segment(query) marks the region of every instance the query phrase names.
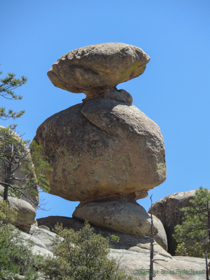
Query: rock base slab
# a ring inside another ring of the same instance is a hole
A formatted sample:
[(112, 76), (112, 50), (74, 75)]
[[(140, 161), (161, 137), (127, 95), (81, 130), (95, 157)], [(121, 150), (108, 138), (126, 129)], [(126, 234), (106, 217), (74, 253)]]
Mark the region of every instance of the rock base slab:
[[(151, 232), (151, 220), (145, 209), (137, 203), (128, 201), (121, 199), (122, 200), (101, 201), (81, 203), (76, 208), (73, 214), (73, 217), (83, 221), (87, 220), (89, 223), (99, 227), (105, 228), (129, 234), (132, 234), (140, 236), (150, 236)], [(153, 229), (155, 235), (158, 231), (154, 223), (154, 227)]]

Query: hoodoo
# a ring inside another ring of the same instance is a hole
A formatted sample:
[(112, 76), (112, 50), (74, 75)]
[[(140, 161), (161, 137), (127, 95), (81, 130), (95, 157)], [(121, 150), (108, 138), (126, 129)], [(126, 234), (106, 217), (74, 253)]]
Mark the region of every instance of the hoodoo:
[[(70, 52), (59, 59), (48, 72), (48, 76), (55, 86), (76, 93), (84, 92), (87, 98), (80, 104), (73, 106), (50, 117), (41, 124), (37, 130), (35, 140), (43, 146), (43, 152), (54, 170), (46, 175), (50, 182), (50, 193), (69, 200), (82, 202), (72, 216), (82, 220), (88, 219), (91, 224), (99, 222), (100, 226), (139, 235), (144, 235), (150, 226), (150, 217), (135, 200), (146, 197), (148, 190), (160, 185), (166, 178), (165, 150), (163, 138), (158, 125), (132, 104), (132, 96), (123, 89), (119, 90), (115, 87), (121, 83), (137, 77), (143, 73), (150, 58), (144, 51), (137, 47), (121, 43), (105, 43), (81, 48)], [(145, 230), (141, 230), (143, 224), (147, 225)], [(124, 224), (130, 225), (133, 220), (133, 226), (122, 226)], [(94, 218), (92, 214), (94, 209)]]

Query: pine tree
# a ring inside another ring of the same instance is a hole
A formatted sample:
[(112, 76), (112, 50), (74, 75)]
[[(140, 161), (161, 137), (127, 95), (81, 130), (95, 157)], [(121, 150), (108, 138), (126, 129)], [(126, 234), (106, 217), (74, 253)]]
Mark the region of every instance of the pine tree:
[[(15, 94), (13, 90), (21, 86), (27, 82), (27, 78), (23, 76), (19, 79), (15, 78), (15, 74), (11, 73), (9, 73), (7, 74), (9, 75), (2, 79), (0, 79), (0, 96), (7, 99), (14, 100), (21, 100), (22, 98), (22, 96), (18, 95)], [(5, 120), (12, 118), (14, 119), (19, 117), (23, 115), (25, 111), (21, 110), (20, 112), (13, 112), (12, 110), (8, 110), (8, 112), (5, 111), (7, 110), (3, 107), (0, 107), (0, 119)], [(0, 72), (0, 76), (2, 74), (1, 70)]]
[[(182, 224), (175, 227), (175, 231), (174, 238), (181, 245), (178, 248), (180, 252), (180, 247), (181, 246), (183, 252), (189, 256), (200, 257), (205, 258), (205, 253), (206, 249), (209, 257), (210, 255), (210, 194), (208, 189), (200, 187), (195, 193), (194, 197), (190, 201), (190, 205), (187, 207), (181, 209), (184, 213)], [(178, 254), (178, 250), (176, 253)]]
[[(11, 209), (8, 203), (8, 195), (11, 195), (23, 198), (28, 201), (34, 206), (37, 207), (37, 200), (35, 201), (32, 199), (37, 196), (37, 186), (41, 184), (45, 191), (49, 190), (49, 185), (45, 175), (45, 170), (52, 170), (46, 160), (42, 159), (42, 148), (34, 141), (23, 141), (20, 136), (13, 131), (17, 125), (9, 125), (11, 129), (0, 126), (0, 185), (4, 187), (3, 200), (0, 204), (0, 279), (19, 279), (19, 275), (23, 275), (25, 280), (33, 280), (38, 279), (37, 269), (40, 267), (43, 262), (43, 258), (40, 256), (34, 256), (31, 250), (33, 243), (26, 240), (24, 241), (20, 236), (20, 231), (10, 224), (16, 220), (17, 213)], [(7, 99), (14, 100), (21, 100), (22, 96), (16, 95), (13, 90), (21, 86), (26, 83), (27, 79), (22, 75), (21, 79), (16, 79), (14, 74), (8, 72), (8, 76), (3, 79), (0, 79), (0, 96)], [(24, 111), (14, 112), (9, 109), (7, 113), (4, 107), (0, 107), (0, 120), (6, 120), (10, 118), (14, 119), (18, 118), (24, 114)], [(33, 149), (33, 155), (30, 157), (29, 149)]]
[(151, 231), (150, 246), (150, 271), (149, 269), (150, 273), (149, 280), (153, 280), (153, 271), (154, 273), (153, 269), (154, 255), (154, 239), (153, 224), (153, 209), (152, 194), (150, 198), (151, 202)]
[[(43, 189), (47, 192), (49, 191), (49, 184), (45, 176), (45, 171), (47, 170), (52, 171), (52, 169), (46, 160), (42, 159), (42, 150), (41, 146), (34, 141), (24, 141), (16, 134), (11, 130), (7, 128), (0, 128), (0, 156), (1, 172), (1, 176), (4, 180), (0, 182), (0, 183), (4, 188), (4, 200), (8, 201), (9, 190), (11, 194), (15, 194), (15, 196), (20, 197), (25, 196), (28, 201), (34, 204), (33, 199), (31, 202), (31, 197), (38, 195), (35, 192), (38, 185), (41, 185)], [(28, 148), (34, 150), (31, 157)], [(30, 190), (27, 197), (25, 190)]]
[[(8, 195), (11, 194), (20, 197), (25, 196), (26, 200), (27, 200), (36, 206), (34, 202), (30, 197), (36, 196), (35, 190), (37, 190), (37, 186), (41, 185), (44, 191), (49, 191), (49, 184), (45, 175), (45, 170), (53, 171), (52, 169), (46, 160), (42, 156), (42, 147), (34, 141), (24, 141), (16, 134), (12, 131), (16, 128), (16, 125), (10, 125), (9, 128), (0, 127), (0, 183), (4, 188), (4, 200), (8, 201)], [(21, 79), (16, 79), (14, 73), (8, 73), (8, 76), (0, 80), (0, 96), (7, 99), (14, 100), (21, 100), (22, 96), (14, 94), (14, 89), (23, 85), (27, 82), (27, 78), (22, 75)], [(11, 110), (6, 111), (4, 107), (0, 107), (0, 119), (5, 120), (11, 118), (16, 119), (23, 115), (25, 111), (15, 112)], [(25, 189), (30, 190), (31, 194), (26, 195)], [(27, 149), (33, 150), (32, 158)]]

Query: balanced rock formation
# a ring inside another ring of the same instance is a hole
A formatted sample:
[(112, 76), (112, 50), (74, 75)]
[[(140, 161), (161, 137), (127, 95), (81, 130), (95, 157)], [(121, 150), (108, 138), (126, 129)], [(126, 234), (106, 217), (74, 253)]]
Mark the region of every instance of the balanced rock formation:
[[(111, 228), (139, 235), (149, 234), (150, 223), (147, 214), (141, 222), (145, 229), (138, 222), (142, 212), (135, 202), (136, 200), (147, 196), (147, 191), (162, 183), (166, 177), (165, 153), (163, 137), (158, 126), (136, 107), (132, 105), (132, 96), (124, 90), (117, 90), (116, 85), (129, 80), (142, 74), (150, 57), (140, 49), (136, 47), (120, 43), (107, 43), (86, 47), (72, 51), (59, 59), (48, 72), (48, 76), (54, 85), (75, 93), (84, 92), (87, 97), (82, 104), (78, 104), (56, 114), (47, 119), (37, 130), (35, 139), (43, 148), (43, 153), (53, 168), (53, 172), (48, 172), (47, 177), (50, 183), (50, 193), (64, 198), (68, 200), (79, 201), (87, 204), (81, 204), (74, 215), (83, 220), (87, 217), (80, 212), (84, 207), (88, 215), (89, 222), (93, 224), (102, 220), (106, 212), (107, 207), (115, 208), (116, 212), (112, 218), (114, 222)], [(118, 220), (118, 216), (122, 207), (128, 215)], [(97, 209), (101, 209), (92, 216), (92, 205), (97, 205)], [(101, 226), (110, 228), (108, 222), (100, 223)], [(130, 216), (136, 222), (131, 226)], [(110, 199), (103, 204), (100, 200)], [(101, 205), (108, 205), (104, 209)]]
[[(167, 235), (168, 243), (168, 251), (171, 255), (175, 255), (175, 252), (177, 247), (177, 243), (175, 239), (173, 238), (174, 230), (175, 226), (182, 223), (182, 219), (184, 215), (184, 212), (180, 210), (184, 207), (185, 207), (189, 206), (190, 202), (190, 201), (193, 197), (195, 193), (195, 189), (191, 191), (175, 193), (168, 195), (162, 199), (159, 200), (153, 204), (153, 213), (162, 223), (165, 229)], [(149, 210), (149, 214), (150, 212), (152, 210)]]
[(137, 77), (143, 73), (150, 58), (142, 49), (127, 44), (119, 43), (105, 43), (103, 44), (93, 45), (76, 49), (62, 56), (57, 62), (52, 65), (52, 69), (48, 70), (48, 76), (53, 84), (58, 87), (74, 93), (84, 93), (87, 95), (87, 99), (99, 98), (101, 93), (103, 93), (107, 89), (115, 87), (119, 83), (125, 82), (133, 78)]

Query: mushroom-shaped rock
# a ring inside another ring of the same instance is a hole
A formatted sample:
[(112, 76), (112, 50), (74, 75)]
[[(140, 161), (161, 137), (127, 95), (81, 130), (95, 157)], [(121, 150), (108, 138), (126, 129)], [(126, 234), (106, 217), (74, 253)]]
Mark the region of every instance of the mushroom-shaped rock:
[(49, 78), (54, 85), (65, 90), (76, 93), (84, 93), (87, 95), (87, 99), (94, 99), (97, 95), (97, 97), (107, 89), (115, 87), (119, 83), (125, 82), (139, 76), (143, 73), (150, 58), (142, 49), (134, 46), (122, 43), (104, 43), (100, 44), (97, 44), (76, 49), (62, 56), (57, 62), (53, 64), (51, 69), (47, 73)]
[(35, 140), (43, 146), (43, 152), (53, 169), (53, 172), (48, 172), (47, 177), (50, 183), (50, 193), (59, 196), (68, 200), (79, 201), (92, 201), (117, 195), (122, 196), (132, 194), (135, 200), (147, 196), (147, 191), (162, 183), (166, 177), (165, 154), (164, 144), (161, 132), (158, 126), (135, 106), (105, 98), (92, 100), (85, 103), (76, 105), (54, 115), (49, 118), (38, 128)]

